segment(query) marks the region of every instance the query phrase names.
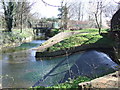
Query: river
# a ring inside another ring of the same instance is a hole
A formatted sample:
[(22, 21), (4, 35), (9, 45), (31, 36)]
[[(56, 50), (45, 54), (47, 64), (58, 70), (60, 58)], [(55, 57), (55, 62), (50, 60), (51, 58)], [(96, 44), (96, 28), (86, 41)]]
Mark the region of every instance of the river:
[[(26, 47), (26, 44), (32, 47), (29, 47), (29, 49), (21, 51), (11, 52), (8, 53), (6, 52), (2, 54), (2, 60), (0, 60), (2, 64), (2, 87), (5, 88), (28, 88), (28, 87), (41, 85), (42, 86), (49, 86), (57, 84), (66, 80), (71, 76), (67, 74), (72, 72), (69, 72), (70, 70), (78, 75), (86, 76), (86, 75), (90, 76), (94, 76), (90, 73), (92, 73), (95, 75), (100, 75), (112, 72), (116, 70), (116, 68), (114, 68), (118, 65), (112, 61), (107, 55), (101, 52), (98, 52), (94, 50), (85, 52), (78, 53), (68, 56), (67, 55), (65, 56), (54, 58), (50, 60), (46, 59), (42, 60), (43, 59), (37, 60), (36, 61), (35, 55), (36, 51), (32, 49), (38, 46), (46, 40), (34, 40), (31, 42), (22, 44), (21, 46)], [(97, 69), (93, 70), (93, 69), (97, 67)], [(77, 70), (76, 68), (77, 65)], [(71, 78), (73, 77), (72, 75)], [(32, 45), (33, 44), (35, 45)]]

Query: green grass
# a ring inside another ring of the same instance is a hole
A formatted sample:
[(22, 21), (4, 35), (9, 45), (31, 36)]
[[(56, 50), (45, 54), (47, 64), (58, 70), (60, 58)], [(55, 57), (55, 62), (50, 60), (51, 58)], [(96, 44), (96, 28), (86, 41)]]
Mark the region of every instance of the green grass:
[(33, 30), (31, 29), (23, 29), (21, 34), (20, 32), (20, 29), (14, 29), (12, 30), (13, 34), (17, 34), (21, 36), (22, 37), (26, 38), (33, 35)]
[[(99, 34), (98, 29), (93, 28), (89, 28), (87, 29), (77, 30), (73, 30), (74, 33), (74, 31), (79, 32), (84, 32), (91, 33), (96, 32), (98, 35), (98, 32)], [(101, 31), (102, 33), (105, 32), (109, 31), (109, 29), (102, 29)], [(63, 32), (71, 32), (71, 30), (66, 30)]]
[(45, 87), (41, 86), (33, 87), (37, 89), (38, 88), (44, 88), (45, 89), (46, 88), (51, 88), (52, 89), (57, 88), (55, 89), (59, 88), (58, 89), (62, 88), (66, 89), (71, 88), (79, 88), (78, 85), (79, 83), (89, 81), (92, 79), (85, 77), (81, 77), (79, 76), (78, 78), (74, 79), (69, 79), (69, 81), (67, 81), (64, 83), (59, 84), (54, 86), (49, 87)]
[[(67, 38), (64, 40), (56, 44), (49, 48), (48, 49), (50, 52), (60, 50), (64, 50), (64, 49), (78, 46), (83, 45), (92, 44), (97, 43), (95, 44), (100, 44), (108, 46), (110, 46), (114, 45), (114, 41), (111, 41), (109, 38), (105, 37), (102, 36), (98, 34), (98, 30), (96, 29), (84, 29), (86, 30), (81, 30), (79, 31), (83, 33), (75, 35), (74, 35), (68, 38)], [(102, 30), (102, 31), (107, 32), (106, 30)]]
[(32, 29), (23, 29), (23, 31), (24, 32), (20, 33), (20, 30), (16, 29), (13, 29), (12, 32), (2, 32), (0, 33), (2, 37), (1, 39), (0, 37), (0, 41), (1, 40), (3, 45), (6, 44), (15, 43), (13, 42), (18, 43), (22, 41), (22, 40), (27, 38), (28, 37), (33, 36)]

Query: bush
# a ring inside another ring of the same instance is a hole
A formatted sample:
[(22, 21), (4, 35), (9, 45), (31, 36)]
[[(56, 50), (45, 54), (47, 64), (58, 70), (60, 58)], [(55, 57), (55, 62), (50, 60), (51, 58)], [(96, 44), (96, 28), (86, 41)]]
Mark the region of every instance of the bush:
[(50, 35), (51, 37), (59, 33), (61, 31), (58, 29), (52, 29)]

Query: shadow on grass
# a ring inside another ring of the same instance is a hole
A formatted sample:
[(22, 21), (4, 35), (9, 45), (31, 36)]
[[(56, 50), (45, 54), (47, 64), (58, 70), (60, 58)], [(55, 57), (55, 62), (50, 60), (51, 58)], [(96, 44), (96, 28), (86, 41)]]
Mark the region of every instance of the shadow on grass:
[(95, 37), (93, 37), (83, 43), (81, 46), (88, 44), (92, 44), (95, 45), (93, 44), (98, 45), (110, 46), (114, 46), (115, 45), (115, 41), (110, 38), (106, 37), (107, 36), (102, 36), (102, 38), (98, 38), (98, 40), (95, 39), (97, 39), (96, 35)]

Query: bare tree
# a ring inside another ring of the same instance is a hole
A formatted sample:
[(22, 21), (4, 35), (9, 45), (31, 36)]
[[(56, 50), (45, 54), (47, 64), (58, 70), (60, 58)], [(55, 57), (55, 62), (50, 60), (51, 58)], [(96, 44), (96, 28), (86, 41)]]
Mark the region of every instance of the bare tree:
[(114, 3), (109, 3), (105, 8), (103, 11), (105, 19), (106, 19), (106, 23), (110, 28), (110, 22), (112, 17), (117, 10), (117, 5), (113, 4)]
[(12, 2), (7, 2), (4, 0), (2, 0), (2, 4), (4, 12), (4, 17), (6, 24), (6, 31), (7, 31), (11, 32), (12, 30), (12, 28), (19, 28), (22, 30), (19, 32), (22, 32), (23, 25), (25, 27), (26, 26), (31, 23), (30, 22), (30, 21), (28, 17), (32, 16), (31, 15), (30, 10), (31, 6), (35, 3), (32, 3), (31, 5), (27, 2), (14, 2), (16, 1)]
[(89, 2), (89, 8), (90, 6), (89, 11), (88, 9), (90, 16), (89, 14), (89, 18), (90, 20), (92, 16), (93, 21), (97, 22), (96, 23), (96, 25), (99, 30), (99, 34), (101, 34), (102, 22), (103, 15), (103, 11), (106, 5), (106, 2), (104, 5), (103, 0), (93, 1), (95, 0)]
[[(99, 34), (101, 34), (102, 21), (102, 8), (103, 8), (102, 4), (103, 6), (102, 2), (101, 0), (101, 2), (97, 2), (97, 9), (95, 13), (94, 13), (97, 26), (99, 30)], [(98, 18), (99, 18), (99, 19), (98, 20)]]
[[(23, 26), (24, 28), (25, 26), (26, 28), (27, 24), (31, 24), (30, 19), (31, 18), (27, 18), (31, 16), (30, 10), (31, 6), (35, 3), (32, 3), (31, 5), (27, 2), (16, 2), (16, 6), (14, 20), (14, 25), (15, 27), (20, 28), (20, 32), (22, 33)], [(18, 26), (19, 26), (20, 27), (18, 27)]]
[(75, 8), (74, 6), (75, 13), (75, 17), (76, 15), (77, 20), (82, 21), (83, 19), (83, 12), (84, 8), (82, 7), (84, 7), (82, 2), (76, 2), (75, 6), (74, 4)]

